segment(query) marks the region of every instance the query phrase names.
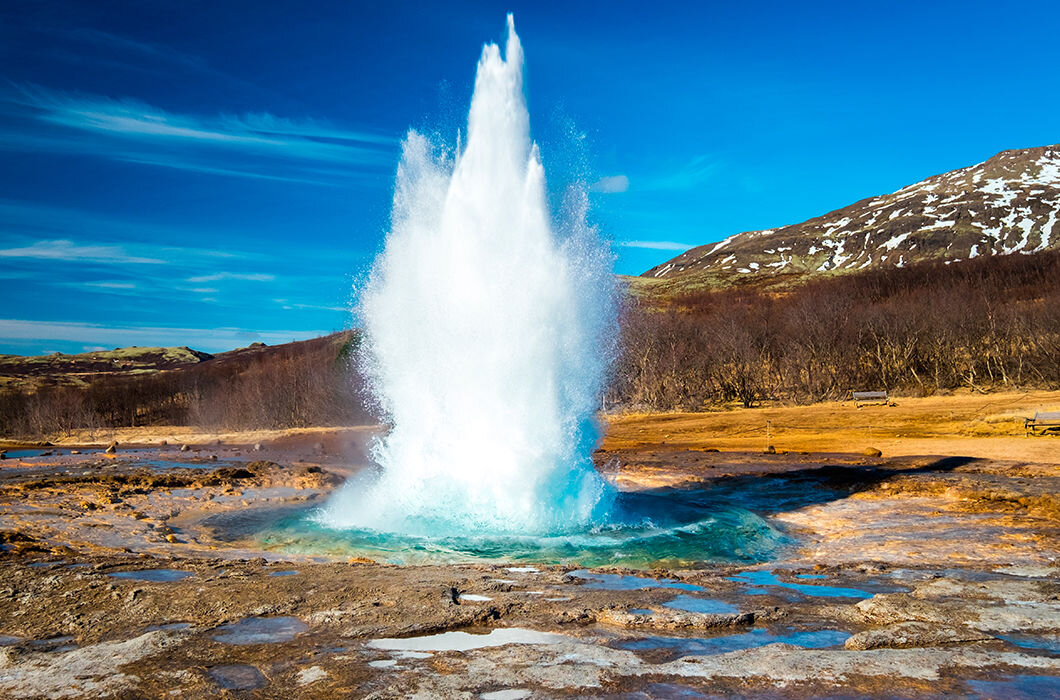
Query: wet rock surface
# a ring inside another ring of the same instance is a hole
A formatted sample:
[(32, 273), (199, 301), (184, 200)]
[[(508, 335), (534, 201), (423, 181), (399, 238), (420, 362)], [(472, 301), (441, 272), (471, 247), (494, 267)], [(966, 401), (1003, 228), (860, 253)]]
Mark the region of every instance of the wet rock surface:
[(852, 636), (844, 642), (844, 648), (854, 650), (864, 650), (884, 648), (907, 648), (941, 646), (953, 644), (990, 641), (992, 637), (966, 627), (922, 622), (902, 622), (895, 624), (863, 631)]
[(718, 697), (865, 697), (1012, 696), (1024, 691), (1043, 698), (1060, 685), (1060, 578), (1056, 507), (1060, 470), (1050, 465), (989, 461), (717, 452), (654, 449), (600, 454), (622, 488), (712, 488), (786, 529), (795, 543), (775, 561), (646, 571), (521, 562), (395, 566), (336, 555), (296, 553), (268, 548), (252, 536), (264, 521), (320, 503), (342, 478), (337, 449), (320, 450), (318, 461), (295, 461), (265, 445), (255, 449), (224, 445), (217, 461), (181, 453), (132, 456), (119, 445), (113, 459), (88, 455), (37, 456), (0, 467), (0, 697), (61, 697), (299, 697)]

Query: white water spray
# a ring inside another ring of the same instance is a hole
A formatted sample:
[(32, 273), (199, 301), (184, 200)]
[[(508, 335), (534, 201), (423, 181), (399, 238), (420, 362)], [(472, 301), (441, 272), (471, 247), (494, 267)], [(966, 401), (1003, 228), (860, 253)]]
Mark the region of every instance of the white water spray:
[(451, 155), (440, 154), (423, 135), (409, 131), (398, 170), (390, 231), (359, 301), (366, 346), (365, 371), (392, 429), (376, 445), (372, 456), (380, 470), (346, 484), (319, 517), (328, 526), (418, 535), (539, 534), (580, 531), (604, 520), (612, 492), (593, 468), (589, 454), (598, 436), (594, 416), (613, 344), (610, 336), (616, 310), (609, 254), (586, 224), (584, 191), (555, 230), (547, 207), (544, 171), (536, 144), (532, 143), (522, 81), (523, 51), (510, 14), (505, 56), (495, 44), (485, 45), (479, 62), (463, 148)]

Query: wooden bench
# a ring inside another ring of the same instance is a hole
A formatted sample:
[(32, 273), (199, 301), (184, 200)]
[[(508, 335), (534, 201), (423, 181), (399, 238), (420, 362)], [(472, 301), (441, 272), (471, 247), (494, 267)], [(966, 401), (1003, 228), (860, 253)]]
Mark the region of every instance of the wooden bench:
[(1055, 412), (1036, 412), (1034, 417), (1025, 419), (1025, 429), (1027, 435), (1042, 434), (1055, 431), (1060, 433), (1060, 411)]
[(856, 408), (865, 405), (877, 403), (877, 404), (890, 405), (889, 395), (887, 391), (853, 391), (851, 394)]

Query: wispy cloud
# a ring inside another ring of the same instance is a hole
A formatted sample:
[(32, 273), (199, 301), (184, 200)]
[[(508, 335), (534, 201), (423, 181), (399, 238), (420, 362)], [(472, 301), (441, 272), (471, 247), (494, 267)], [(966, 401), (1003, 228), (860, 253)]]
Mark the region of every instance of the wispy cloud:
[(629, 187), (629, 178), (625, 175), (619, 175), (602, 177), (590, 186), (590, 191), (601, 193), (622, 193), (628, 191)]
[(282, 343), (325, 335), (330, 331), (318, 330), (258, 330), (239, 328), (190, 328), (134, 326), (109, 326), (98, 324), (75, 322), (59, 322), (0, 319), (0, 340), (15, 341), (63, 341), (97, 346), (114, 347), (134, 345), (145, 346), (188, 346), (209, 351), (221, 351), (258, 341), (270, 344)]
[(0, 133), (0, 147), (8, 150), (74, 152), (127, 162), (230, 176), (323, 184), (393, 167), (398, 138), (370, 131), (341, 128), (319, 120), (286, 118), (265, 112), (236, 115), (205, 115), (175, 113), (133, 98), (116, 99), (104, 96), (62, 92), (31, 85), (19, 85), (0, 92), (0, 114), (7, 123)]
[(127, 54), (142, 60), (146, 59), (202, 70), (209, 70), (206, 62), (200, 57), (177, 50), (169, 46), (133, 39), (108, 32), (86, 27), (77, 27), (63, 32), (65, 37), (86, 44)]
[(198, 283), (202, 283), (226, 280), (231, 280), (252, 281), (265, 282), (275, 280), (275, 275), (256, 273), (250, 274), (223, 272), (187, 278), (187, 282)]
[(274, 299), (275, 302), (280, 305), (283, 310), (311, 310), (332, 311), (349, 312), (351, 309), (347, 307), (342, 307), (330, 305), (323, 305), (300, 303), (291, 302), (285, 299)]
[[(141, 305), (152, 299), (164, 303), (179, 299), (183, 303), (197, 303), (213, 297), (230, 306), (244, 304), (258, 295), (254, 288), (267, 287), (271, 296), (289, 296), (298, 301), (325, 307), (348, 290), (346, 270), (365, 262), (345, 248), (314, 247), (239, 249), (239, 236), (225, 229), (205, 230), (197, 226), (186, 228), (171, 221), (156, 223), (84, 210), (39, 204), (0, 201), (0, 281), (23, 281), (40, 288), (76, 290), (80, 297), (92, 294), (136, 298)], [(11, 298), (0, 298), (0, 313), (21, 315), (23, 306)], [(199, 240), (215, 242), (227, 249), (195, 247), (193, 243)], [(306, 311), (330, 311), (334, 309), (305, 307)], [(168, 241), (182, 241), (191, 245), (171, 245)], [(256, 311), (262, 310), (256, 302), (248, 305)], [(242, 240), (246, 246), (256, 245), (256, 241)]]
[(301, 138), (326, 139), (347, 142), (369, 143), (390, 146), (395, 145), (401, 140), (392, 136), (365, 131), (353, 131), (338, 128), (322, 121), (309, 118), (294, 120), (263, 112), (259, 113), (248, 113), (241, 116), (222, 116), (218, 121), (228, 132), (246, 132), (274, 136), (291, 136)]
[(165, 260), (137, 255), (129, 253), (123, 246), (113, 245), (93, 245), (77, 244), (70, 240), (61, 239), (57, 240), (41, 240), (25, 246), (0, 249), (0, 258), (17, 258), (58, 261), (115, 263), (120, 264), (165, 264)]
[(131, 290), (136, 289), (137, 285), (131, 282), (113, 282), (102, 281), (98, 282), (84, 282), (82, 286), (112, 290)]
[(699, 155), (666, 171), (638, 179), (637, 191), (684, 190), (692, 189), (701, 185), (718, 174), (723, 167), (721, 162), (707, 155)]
[[(171, 264), (179, 266), (194, 265), (200, 269), (207, 264), (211, 273), (217, 266), (265, 260), (267, 256), (261, 253), (229, 248), (219, 249), (167, 245), (163, 243), (140, 243), (146, 238), (164, 241), (188, 239), (188, 230), (170, 223), (157, 224), (84, 210), (50, 205), (7, 201), (0, 199), (0, 238), (7, 247), (0, 251), (0, 257), (78, 262)], [(218, 231), (211, 237), (215, 240), (226, 240), (225, 232)]]
[(618, 241), (614, 244), (623, 247), (672, 251), (686, 251), (696, 246), (691, 244), (669, 241), (654, 241), (635, 240), (631, 241)]
[(273, 182), (296, 183), (328, 187), (342, 186), (360, 178), (359, 174), (341, 171), (341, 169), (299, 168), (297, 173), (262, 172), (251, 169), (244, 169), (207, 164), (193, 156), (171, 153), (152, 155), (137, 153), (123, 153), (119, 151), (113, 151), (107, 154), (112, 159), (128, 163), (154, 166), (191, 172)]
[(377, 134), (339, 129), (315, 120), (298, 121), (265, 113), (242, 115), (224, 115), (213, 117), (173, 113), (133, 98), (113, 99), (108, 97), (66, 93), (33, 86), (20, 86), (17, 91), (22, 97), (11, 100), (37, 111), (37, 119), (77, 129), (106, 132), (140, 140), (194, 142), (223, 147), (282, 153), (286, 157), (345, 160), (354, 159), (360, 151), (356, 146), (364, 143), (396, 145), (397, 139)]

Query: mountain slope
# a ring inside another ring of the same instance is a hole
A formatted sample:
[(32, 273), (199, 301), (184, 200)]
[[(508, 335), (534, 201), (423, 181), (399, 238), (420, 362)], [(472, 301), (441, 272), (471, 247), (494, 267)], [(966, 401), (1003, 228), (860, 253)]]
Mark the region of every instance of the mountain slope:
[(771, 230), (739, 233), (720, 242), (694, 248), (644, 273), (641, 277), (678, 282), (733, 283), (812, 273), (853, 271), (875, 266), (900, 266), (928, 260), (963, 260), (985, 255), (1028, 253), (1060, 247), (1060, 144), (1034, 148), (1001, 152), (983, 163), (938, 175), (888, 194), (866, 199), (808, 221)]

